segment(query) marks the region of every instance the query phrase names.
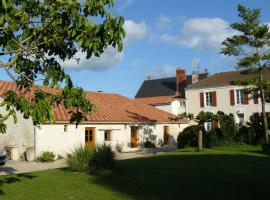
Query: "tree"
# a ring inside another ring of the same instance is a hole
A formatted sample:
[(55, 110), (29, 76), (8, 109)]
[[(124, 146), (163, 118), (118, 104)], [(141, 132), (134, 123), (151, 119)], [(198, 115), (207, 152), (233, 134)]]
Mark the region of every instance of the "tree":
[(196, 117), (191, 113), (186, 113), (186, 112), (178, 114), (178, 116), (171, 120), (177, 121), (181, 119), (187, 119), (192, 120), (196, 122), (197, 122), (199, 128), (198, 137), (198, 151), (201, 151), (203, 147), (203, 130), (205, 130), (204, 125), (207, 122), (211, 122), (215, 120), (217, 120), (217, 115), (216, 115), (211, 112), (207, 112), (201, 111)]
[(244, 74), (253, 74), (253, 76), (241, 81), (234, 81), (233, 84), (241, 85), (246, 86), (249, 91), (255, 89), (259, 91), (253, 93), (256, 95), (257, 92), (261, 100), (262, 113), (264, 125), (264, 129), (265, 141), (267, 144), (269, 142), (268, 133), (268, 127), (266, 114), (265, 107), (265, 96), (267, 91), (269, 91), (269, 80), (265, 78), (264, 74), (269, 68), (270, 54), (269, 50), (270, 44), (270, 34), (268, 25), (261, 23), (260, 19), (261, 9), (249, 9), (239, 4), (238, 7), (239, 17), (243, 20), (240, 22), (232, 23), (231, 26), (234, 29), (238, 31), (238, 34), (228, 38), (222, 43), (224, 46), (221, 51), (222, 54), (230, 56), (236, 56), (239, 60), (237, 63), (237, 70)]
[[(123, 28), (124, 18), (114, 16), (108, 11), (113, 5), (113, 0), (85, 0), (85, 1), (73, 0), (0, 0), (0, 66), (18, 86), (18, 91), (9, 91), (4, 96), (4, 101), (0, 105), (6, 109), (6, 113), (0, 113), (0, 132), (6, 132), (6, 127), (5, 122), (8, 118), (13, 116), (16, 123), (16, 111), (23, 113), (24, 117), (28, 119), (31, 115), (34, 125), (54, 121), (52, 107), (62, 103), (71, 113), (70, 121), (78, 124), (85, 119), (85, 114), (93, 111), (93, 106), (88, 100), (82, 88), (74, 86), (70, 77), (61, 66), (59, 61), (69, 59), (81, 59), (75, 57), (76, 52), (80, 51), (85, 52), (88, 59), (93, 55), (100, 56), (108, 46), (117, 47), (120, 52), (123, 47), (122, 39), (126, 36)], [(52, 92), (47, 92), (40, 86), (35, 86), (35, 83), (42, 83), (42, 85), (52, 88)], [(28, 98), (31, 93), (31, 99)]]

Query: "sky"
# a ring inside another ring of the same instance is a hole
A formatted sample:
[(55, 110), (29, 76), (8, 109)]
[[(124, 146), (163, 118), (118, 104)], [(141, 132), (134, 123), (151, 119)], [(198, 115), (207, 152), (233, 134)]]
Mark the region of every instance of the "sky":
[[(264, 0), (244, 0), (240, 1), (232, 0), (130, 0), (115, 0), (115, 5), (111, 12), (116, 15), (125, 17), (125, 22), (124, 27), (126, 31), (127, 35), (124, 41), (124, 48), (121, 53), (111, 47), (105, 50), (104, 54), (100, 58), (93, 57), (88, 60), (85, 59), (85, 55), (79, 52), (76, 56), (81, 58), (79, 65), (74, 59), (61, 63), (67, 73), (71, 75), (73, 81), (76, 86), (80, 86), (89, 91), (100, 91), (121, 94), (128, 97), (133, 98), (144, 80), (150, 75), (153, 79), (157, 78), (170, 77), (175, 76), (175, 71), (177, 67), (184, 68), (189, 75), (194, 71), (198, 71), (203, 72), (205, 68), (212, 74), (223, 71), (234, 70), (236, 59), (224, 56), (220, 54), (221, 42), (226, 38), (237, 33), (230, 28), (230, 23), (239, 21), (237, 10), (237, 5), (240, 4), (250, 8), (261, 8), (262, 12), (261, 19), (263, 23), (270, 23), (270, 1)], [(2, 71), (0, 71), (2, 81), (10, 78)]]

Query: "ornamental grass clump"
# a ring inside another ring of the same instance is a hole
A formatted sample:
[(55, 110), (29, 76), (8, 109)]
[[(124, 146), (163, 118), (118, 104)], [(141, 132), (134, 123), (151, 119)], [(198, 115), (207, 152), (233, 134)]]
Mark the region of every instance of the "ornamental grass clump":
[(89, 162), (89, 166), (90, 170), (109, 170), (113, 169), (113, 168), (115, 164), (115, 155), (113, 151), (112, 150), (111, 146), (104, 144), (103, 145), (97, 146), (93, 156), (93, 158), (92, 162)]
[(67, 155), (67, 161), (68, 165), (71, 170), (79, 172), (80, 171), (88, 171), (89, 169), (89, 163), (93, 162), (92, 161), (95, 150), (95, 149), (82, 146), (81, 144), (80, 146), (76, 147), (71, 153)]

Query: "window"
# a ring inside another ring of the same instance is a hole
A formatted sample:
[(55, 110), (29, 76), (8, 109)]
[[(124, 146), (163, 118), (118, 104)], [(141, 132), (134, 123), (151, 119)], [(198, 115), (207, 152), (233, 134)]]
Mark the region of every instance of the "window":
[(245, 125), (244, 114), (242, 113), (240, 114), (238, 114), (238, 119), (239, 127), (241, 127)]
[(68, 125), (64, 125), (64, 132), (68, 132)]
[(111, 141), (111, 130), (105, 130), (104, 133), (104, 141)]
[(205, 129), (206, 131), (210, 131), (212, 128), (212, 122), (205, 122)]
[(213, 102), (212, 98), (213, 100), (212, 96), (212, 92), (206, 92), (205, 95), (205, 100), (206, 106), (212, 106)]
[(237, 89), (239, 90), (235, 90), (236, 96), (236, 104), (239, 104), (237, 105), (242, 104), (244, 103), (244, 95), (243, 90)]
[(180, 105), (181, 107), (185, 107), (185, 100), (180, 100)]

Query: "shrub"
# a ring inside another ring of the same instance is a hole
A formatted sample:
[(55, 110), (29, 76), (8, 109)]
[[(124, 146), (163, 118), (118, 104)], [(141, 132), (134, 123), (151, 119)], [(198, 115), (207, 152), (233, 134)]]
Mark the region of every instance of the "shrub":
[(150, 142), (152, 141), (146, 140), (148, 141), (144, 142), (144, 147), (147, 148), (156, 148), (156, 147), (155, 143)]
[(117, 143), (115, 147), (115, 149), (118, 153), (122, 153), (123, 151), (123, 144), (121, 144)]
[(226, 143), (231, 143), (234, 139), (237, 133), (237, 129), (235, 121), (234, 116), (233, 114), (226, 114), (223, 112), (219, 111), (217, 114), (220, 126), (220, 136), (222, 140)]
[(55, 160), (55, 154), (53, 152), (47, 151), (46, 151), (42, 152), (42, 153), (39, 157), (38, 156), (36, 160), (39, 162), (54, 162)]
[(263, 152), (268, 153), (270, 153), (270, 144), (268, 143), (263, 143), (261, 144)]
[(63, 159), (65, 158), (61, 155), (59, 154), (58, 153), (57, 158), (58, 160)]
[(245, 126), (243, 126), (239, 128), (237, 133), (234, 139), (236, 141), (243, 144), (249, 144), (251, 139), (250, 134), (250, 132), (249, 127)]
[(109, 146), (105, 144), (99, 146), (97, 146), (95, 151), (93, 157), (92, 161), (89, 162), (89, 169), (100, 170), (104, 170), (111, 169), (114, 167), (115, 161), (115, 156), (113, 151), (112, 150), (111, 146)]
[(264, 131), (263, 120), (262, 116), (256, 113), (254, 113), (254, 114), (250, 116), (250, 122), (248, 123), (250, 131), (250, 139), (252, 144), (258, 144), (262, 143), (264, 136)]
[(78, 171), (87, 171), (89, 166), (89, 163), (92, 162), (93, 157), (94, 153), (95, 150), (90, 148), (85, 147), (81, 145), (77, 147), (71, 152), (71, 153), (67, 155), (67, 161), (69, 166), (71, 170)]
[(209, 131), (206, 131), (204, 135), (203, 136), (203, 145), (206, 147), (214, 147), (219, 145), (221, 141), (220, 140), (220, 136), (222, 133), (221, 134), (221, 129), (217, 128), (214, 128)]
[(193, 147), (197, 146), (198, 134), (199, 130), (199, 126), (195, 125), (191, 125), (193, 126), (186, 127), (178, 136), (177, 139), (177, 147), (179, 148), (183, 148), (187, 146), (189, 146)]

